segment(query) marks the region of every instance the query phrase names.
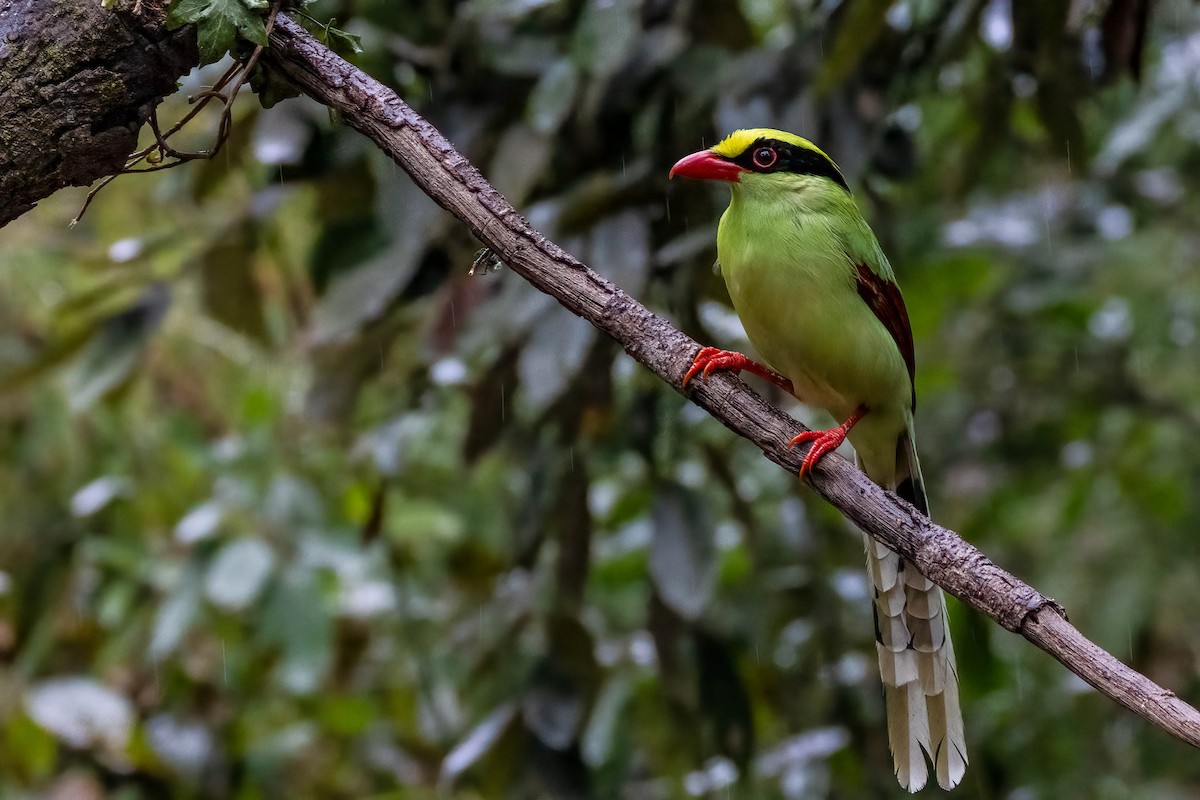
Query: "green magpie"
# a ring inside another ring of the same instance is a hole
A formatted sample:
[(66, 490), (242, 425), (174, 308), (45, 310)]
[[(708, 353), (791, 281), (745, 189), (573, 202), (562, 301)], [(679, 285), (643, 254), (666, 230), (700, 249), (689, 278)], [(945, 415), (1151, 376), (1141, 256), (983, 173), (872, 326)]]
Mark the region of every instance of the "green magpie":
[[(927, 515), (928, 508), (914, 442), (914, 344), (907, 310), (888, 261), (834, 161), (810, 141), (786, 132), (762, 128), (735, 131), (714, 147), (682, 158), (669, 175), (726, 182), (731, 188), (731, 201), (720, 221), (717, 238), (718, 262), (734, 307), (763, 364), (737, 353), (706, 346), (699, 352), (683, 383), (718, 369), (751, 372), (785, 389), (806, 404), (824, 409), (843, 423), (832, 430), (804, 432), (790, 444), (810, 443), (799, 473), (802, 478), (823, 455), (850, 439), (859, 466), (873, 482), (901, 496)], [(890, 549), (864, 535), (873, 598), (878, 658), (883, 681), (890, 744), (897, 780), (912, 792), (926, 785), (928, 757), (943, 789), (959, 784), (968, 762), (958, 694), (958, 680), (943, 591)]]

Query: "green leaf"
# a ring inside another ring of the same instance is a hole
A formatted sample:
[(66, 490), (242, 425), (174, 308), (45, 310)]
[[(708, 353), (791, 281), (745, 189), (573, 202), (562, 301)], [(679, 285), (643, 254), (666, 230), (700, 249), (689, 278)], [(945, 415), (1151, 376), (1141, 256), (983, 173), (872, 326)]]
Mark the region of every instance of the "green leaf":
[(283, 687), (294, 694), (303, 695), (312, 693), (317, 689), (331, 665), (333, 656), (333, 620), (327, 607), (317, 575), (308, 567), (296, 565), (290, 568), (274, 587), (266, 601), (262, 622), (262, 632), (265, 640), (282, 648), (282, 659), (276, 667), (276, 678)]
[(336, 18), (331, 18), (324, 23), (306, 13), (299, 13), (300, 18), (319, 41), (339, 55), (344, 56), (363, 53), (361, 37), (339, 28), (335, 27)]
[(359, 54), (363, 52), (361, 37), (330, 25), (325, 30), (324, 43), (333, 50), (340, 55)]
[(283, 100), (299, 96), (299, 92), (279, 72), (260, 60), (255, 66), (250, 78), (250, 86), (257, 96), (262, 107), (267, 110)]
[(258, 12), (267, 8), (266, 0), (175, 0), (167, 17), (168, 28), (172, 29), (189, 24), (196, 24), (201, 65), (215, 62), (235, 47), (239, 37), (257, 45), (267, 45), (267, 36), (264, 21)]
[(255, 276), (255, 261), (257, 241), (256, 227), (248, 220), (244, 220), (225, 235), (215, 239), (200, 257), (200, 275), (202, 299), (205, 308), (213, 318), (227, 327), (263, 344), (270, 344), (270, 335), (266, 320), (262, 287)]
[(5, 722), (2, 730), (3, 738), (10, 742), (21, 742), (20, 746), (11, 748), (9, 761), (15, 774), (30, 782), (36, 782), (46, 779), (52, 774), (58, 755), (58, 747), (54, 736), (24, 713), (11, 713)]

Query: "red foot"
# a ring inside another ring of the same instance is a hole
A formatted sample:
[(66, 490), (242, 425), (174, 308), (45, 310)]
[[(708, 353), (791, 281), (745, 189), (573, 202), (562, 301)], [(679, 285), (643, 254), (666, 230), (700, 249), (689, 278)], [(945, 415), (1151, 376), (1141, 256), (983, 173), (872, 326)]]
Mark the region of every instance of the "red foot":
[(867, 408), (860, 406), (853, 415), (842, 424), (836, 428), (824, 431), (805, 431), (794, 438), (788, 443), (789, 448), (802, 443), (811, 442), (811, 446), (803, 459), (797, 476), (802, 479), (809, 473), (823, 455), (838, 448), (845, 440), (852, 427), (867, 413)]
[(691, 367), (684, 377), (683, 382), (684, 387), (699, 372), (705, 380), (713, 370), (729, 370), (737, 372), (747, 371), (780, 387), (789, 393), (794, 394), (794, 388), (791, 381), (777, 372), (748, 358), (743, 354), (712, 347), (704, 347), (699, 351)]

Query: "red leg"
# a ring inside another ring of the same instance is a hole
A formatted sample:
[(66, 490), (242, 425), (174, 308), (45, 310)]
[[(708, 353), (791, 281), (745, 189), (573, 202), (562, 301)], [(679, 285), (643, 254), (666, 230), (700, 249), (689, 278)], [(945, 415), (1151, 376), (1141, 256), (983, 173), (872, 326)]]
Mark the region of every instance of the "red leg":
[(729, 370), (737, 372), (749, 372), (778, 386), (793, 395), (795, 390), (791, 381), (772, 369), (750, 359), (743, 354), (712, 347), (704, 347), (699, 352), (683, 380), (684, 387), (699, 372), (705, 379), (713, 370)]
[(867, 407), (859, 406), (855, 413), (837, 428), (824, 431), (805, 431), (789, 441), (788, 448), (807, 441), (812, 443), (801, 464), (798, 477), (803, 479), (825, 453), (835, 450), (844, 442), (853, 426), (867, 413)]

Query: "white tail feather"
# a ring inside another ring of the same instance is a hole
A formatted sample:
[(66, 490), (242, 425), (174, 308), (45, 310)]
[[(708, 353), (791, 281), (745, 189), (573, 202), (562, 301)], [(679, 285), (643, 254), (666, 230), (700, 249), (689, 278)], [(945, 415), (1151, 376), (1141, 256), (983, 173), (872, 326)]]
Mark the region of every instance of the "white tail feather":
[[(938, 784), (948, 790), (961, 781), (967, 762), (963, 723), (958, 700), (958, 683), (952, 644), (946, 624), (945, 604), (941, 589), (932, 584), (922, 592), (909, 585), (903, 595), (909, 602), (894, 612), (890, 597), (876, 585), (875, 610), (878, 636), (877, 649), (886, 702), (889, 740), (897, 778), (902, 786), (911, 791), (921, 789), (927, 782), (926, 756), (934, 762)], [(901, 560), (899, 572), (901, 576), (916, 570)], [(868, 561), (875, 560), (875, 550), (868, 545)]]
[[(864, 534), (868, 571), (873, 587), (878, 654), (888, 720), (888, 733), (897, 779), (903, 788), (914, 792), (924, 787), (928, 779), (927, 757), (933, 764), (938, 784), (948, 790), (961, 782), (968, 762), (963, 722), (958, 697), (958, 680), (943, 591), (885, 545)], [(865, 469), (872, 479), (893, 490), (905, 479), (912, 480), (903, 493), (924, 512), (925, 502), (920, 472), (910, 430), (898, 441), (896, 466), (881, 470)]]
[(924, 787), (927, 780), (925, 753), (929, 751), (930, 734), (928, 713), (924, 695), (916, 681), (898, 687), (885, 685), (885, 695), (890, 741), (897, 778), (902, 787), (914, 792)]

